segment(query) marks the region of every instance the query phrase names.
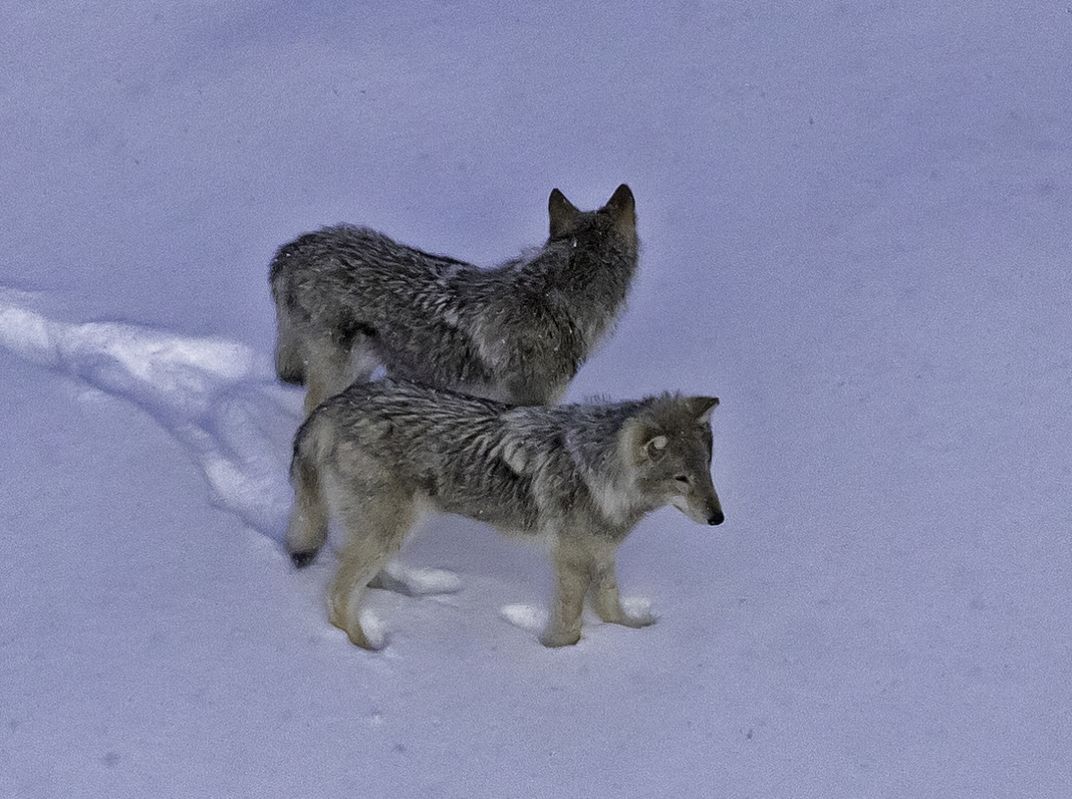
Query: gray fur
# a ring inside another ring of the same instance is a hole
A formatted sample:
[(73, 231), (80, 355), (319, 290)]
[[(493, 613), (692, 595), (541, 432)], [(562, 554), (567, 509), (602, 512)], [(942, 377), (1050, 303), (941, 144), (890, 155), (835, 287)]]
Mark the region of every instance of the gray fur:
[(549, 197), (550, 237), (541, 248), (489, 270), (414, 249), (367, 228), (339, 225), (304, 235), (278, 249), (271, 265), (270, 280), (277, 316), (276, 367), (281, 380), (307, 384), (307, 411), (354, 380), (367, 378), (381, 363), (392, 376), (512, 402), (540, 405), (557, 399), (623, 308), (636, 267), (638, 248), (634, 198), (628, 187), (622, 184), (602, 209), (581, 213), (555, 188)]
[(639, 627), (652, 620), (627, 615), (618, 599), (613, 554), (643, 515), (671, 503), (698, 522), (720, 524), (723, 514), (710, 476), (711, 436), (709, 417), (718, 399), (665, 394), (637, 401), (559, 406), (515, 406), (390, 378), (379, 382), (358, 382), (322, 403), (300, 428), (295, 440), (292, 474), (296, 497), (286, 542), (296, 561), (307, 562), (324, 543), (332, 510), (347, 534), (339, 570), (330, 591), (330, 619), (358, 645), (370, 647), (357, 613), (362, 593), (402, 543), (423, 508), (454, 513), (487, 522), (507, 534), (549, 541), (556, 570), (556, 588), (550, 621), (540, 640), (550, 646), (576, 643), (580, 636), (581, 610), (585, 595), (590, 592), (595, 609), (603, 620)]

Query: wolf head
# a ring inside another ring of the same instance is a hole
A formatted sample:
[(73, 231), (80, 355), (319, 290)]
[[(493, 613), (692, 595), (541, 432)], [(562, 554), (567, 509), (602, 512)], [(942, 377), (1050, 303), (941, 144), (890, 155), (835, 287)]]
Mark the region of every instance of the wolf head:
[(622, 427), (620, 445), (632, 472), (633, 492), (654, 506), (672, 505), (696, 522), (718, 526), (724, 521), (724, 516), (711, 476), (712, 438), (710, 415), (720, 401), (714, 397), (671, 397), (657, 398), (628, 420)]
[(621, 184), (604, 206), (598, 210), (585, 212), (577, 209), (557, 187), (551, 191), (549, 198), (550, 240), (590, 235), (601, 236), (610, 235), (621, 237), (632, 249), (637, 246), (635, 201), (632, 193), (627, 185)]

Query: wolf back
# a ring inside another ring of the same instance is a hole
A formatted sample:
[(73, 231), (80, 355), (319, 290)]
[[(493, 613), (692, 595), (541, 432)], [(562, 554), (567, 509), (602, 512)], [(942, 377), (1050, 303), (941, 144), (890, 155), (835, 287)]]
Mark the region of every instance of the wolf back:
[(550, 237), (543, 246), (490, 270), (412, 248), (368, 228), (340, 225), (306, 234), (280, 248), (271, 264), (270, 279), (278, 321), (276, 365), (281, 380), (307, 384), (309, 409), (356, 379), (366, 378), (381, 364), (393, 376), (513, 402), (538, 404), (556, 400), (619, 315), (635, 273), (638, 247), (634, 198), (623, 184), (602, 209), (579, 212), (556, 188), (549, 197)]

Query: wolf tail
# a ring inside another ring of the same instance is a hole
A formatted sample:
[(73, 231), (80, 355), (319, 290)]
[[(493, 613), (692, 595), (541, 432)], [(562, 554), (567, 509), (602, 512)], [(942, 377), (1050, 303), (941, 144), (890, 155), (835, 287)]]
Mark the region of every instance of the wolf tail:
[(296, 568), (302, 568), (313, 561), (326, 541), (328, 529), (329, 511), (321, 479), (324, 427), (327, 423), (323, 413), (313, 413), (300, 427), (295, 437), (290, 473), (295, 496), (286, 538), (287, 549)]
[(275, 363), (277, 376), (283, 382), (295, 385), (305, 385), (305, 374), (304, 363), (296, 342), (292, 339), (286, 339), (281, 332), (277, 341), (275, 356)]
[(290, 314), (284, 275), (272, 272), (271, 289), (276, 308), (277, 326), (277, 335), (275, 351), (275, 367), (278, 378), (283, 382), (300, 385), (305, 383), (305, 367), (299, 335), (294, 329)]

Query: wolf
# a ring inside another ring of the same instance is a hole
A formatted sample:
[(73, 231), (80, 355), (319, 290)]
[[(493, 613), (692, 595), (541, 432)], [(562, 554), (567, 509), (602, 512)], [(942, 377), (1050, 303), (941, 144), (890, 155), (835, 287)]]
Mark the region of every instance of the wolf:
[(403, 245), (374, 230), (342, 224), (305, 234), (278, 249), (270, 266), (270, 284), (277, 316), (276, 369), (281, 380), (306, 385), (306, 411), (355, 380), (367, 378), (381, 365), (393, 376), (518, 404), (546, 404), (558, 398), (622, 310), (637, 267), (638, 247), (635, 201), (630, 188), (622, 184), (600, 210), (581, 212), (556, 188), (549, 195), (549, 238), (543, 246), (488, 270)]
[(582, 608), (587, 594), (601, 620), (637, 628), (653, 622), (649, 616), (628, 615), (619, 601), (614, 552), (641, 518), (669, 503), (698, 523), (718, 525), (725, 519), (710, 473), (712, 450), (711, 411), (719, 404), (716, 397), (665, 394), (634, 401), (553, 406), (519, 406), (390, 378), (375, 382), (357, 382), (320, 404), (300, 427), (295, 439), (291, 471), (295, 499), (285, 541), (296, 567), (312, 561), (326, 540), (330, 516), (338, 517), (345, 534), (339, 566), (328, 592), (329, 620), (360, 647), (375, 648), (359, 621), (362, 595), (426, 510), (455, 513), (485, 522), (507, 534), (549, 543), (555, 574), (555, 590), (549, 621), (539, 640), (548, 646), (572, 645), (580, 639)]

